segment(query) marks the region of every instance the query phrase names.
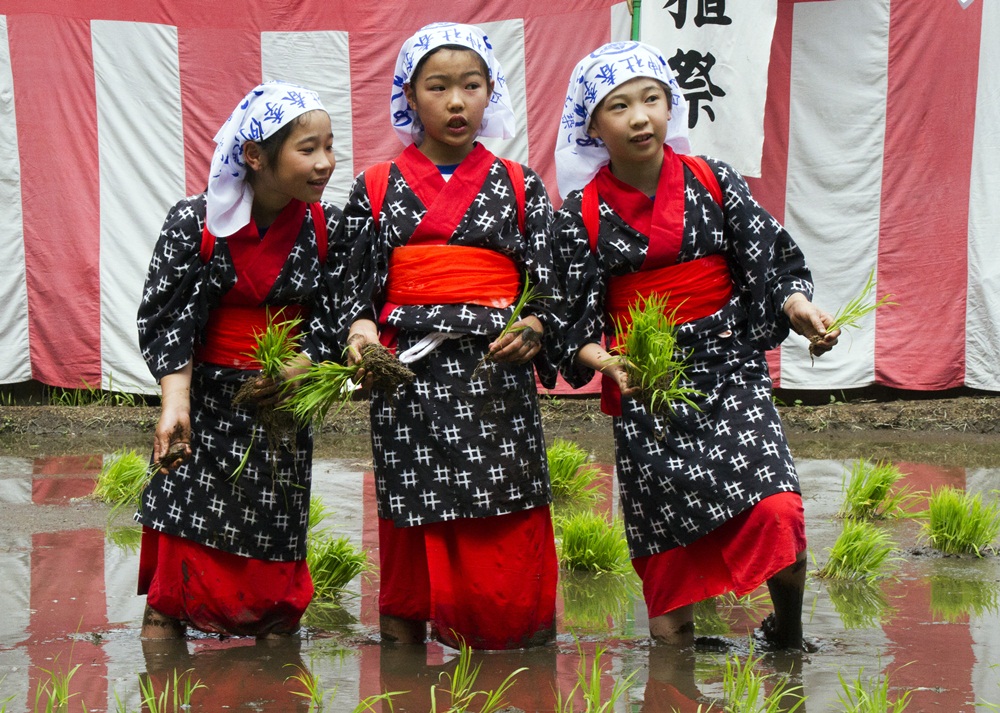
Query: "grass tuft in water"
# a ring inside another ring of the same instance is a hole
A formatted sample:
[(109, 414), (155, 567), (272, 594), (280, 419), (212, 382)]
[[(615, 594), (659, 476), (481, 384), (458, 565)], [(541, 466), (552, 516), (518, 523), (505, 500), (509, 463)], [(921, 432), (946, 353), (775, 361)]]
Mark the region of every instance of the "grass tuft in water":
[(844, 501), (838, 513), (838, 517), (862, 520), (873, 520), (906, 516), (906, 508), (918, 498), (905, 487), (893, 489), (896, 484), (903, 476), (902, 472), (894, 465), (886, 461), (872, 461), (862, 458), (855, 462), (842, 487)]
[(341, 594), (345, 586), (359, 574), (367, 569), (368, 564), (367, 555), (352, 545), (348, 537), (337, 538), (323, 536), (316, 538), (310, 538), (306, 558), (315, 589), (314, 598), (318, 600), (334, 599)]
[(564, 569), (593, 572), (622, 573), (630, 569), (629, 549), (625, 538), (624, 526), (619, 519), (610, 524), (601, 515), (588, 511), (579, 511), (566, 516), (555, 517), (560, 564)]
[(955, 488), (945, 487), (931, 493), (929, 505), (928, 520), (925, 527), (924, 536), (934, 548), (949, 554), (962, 554), (971, 553), (981, 557), (1000, 533), (1000, 503), (984, 504), (980, 493), (974, 495)]
[(128, 553), (137, 554), (140, 550), (142, 535), (142, 527), (139, 525), (126, 525), (117, 527), (109, 527), (106, 531), (106, 538), (109, 543)]
[(555, 438), (547, 450), (547, 457), (551, 484), (554, 498), (568, 500), (581, 505), (595, 505), (600, 498), (600, 494), (590, 486), (603, 475), (600, 470), (590, 465), (590, 454), (574, 442), (559, 438)]
[(602, 676), (603, 672), (602, 658), (607, 649), (597, 646), (593, 657), (588, 664), (587, 656), (577, 642), (577, 649), (580, 660), (577, 672), (577, 682), (564, 700), (561, 691), (555, 691), (555, 713), (575, 713), (574, 699), (579, 695), (582, 697), (585, 707), (581, 710), (585, 713), (610, 713), (617, 710), (616, 706), (632, 686), (637, 670), (625, 677), (615, 679), (611, 691), (606, 694), (603, 689)]
[(174, 670), (171, 678), (165, 680), (163, 690), (157, 695), (153, 681), (149, 676), (140, 676), (139, 680), (140, 698), (145, 709), (152, 713), (178, 713), (191, 709), (191, 702), (194, 692), (200, 689), (208, 689), (200, 680), (193, 680), (193, 668), (180, 673)]
[(462, 641), (460, 645), (458, 661), (450, 672), (442, 672), (439, 677), (439, 683), (431, 687), (430, 695), (432, 706), (430, 713), (438, 713), (437, 694), (439, 690), (448, 695), (448, 707), (440, 709), (443, 713), (466, 713), (479, 698), (483, 699), (475, 710), (479, 713), (494, 713), (506, 705), (504, 696), (516, 682), (517, 675), (528, 669), (524, 667), (518, 668), (507, 676), (496, 689), (489, 691), (475, 690), (475, 684), (481, 669), (482, 663), (472, 666), (472, 650)]
[(893, 697), (891, 696), (888, 676), (878, 676), (865, 678), (863, 668), (858, 673), (857, 677), (851, 680), (846, 680), (841, 672), (837, 674), (843, 691), (837, 696), (844, 713), (902, 713), (908, 708), (911, 691), (906, 691)]
[(806, 703), (801, 687), (789, 685), (787, 677), (781, 674), (762, 674), (757, 671), (764, 656), (755, 657), (752, 643), (746, 661), (741, 661), (739, 656), (734, 653), (727, 655), (723, 677), (723, 689), (726, 702), (725, 713), (793, 713)]
[[(294, 681), (302, 685), (302, 690), (291, 690), (292, 695), (305, 699), (308, 703), (307, 713), (320, 713), (324, 708), (326, 701), (332, 703), (337, 693), (336, 687), (329, 689), (322, 686), (317, 678), (307, 668), (294, 664), (285, 664), (296, 669), (297, 673), (290, 675), (285, 681)], [(364, 698), (352, 709), (352, 713), (363, 713), (367, 711), (376, 711), (376, 703), (385, 703), (388, 707), (381, 710), (391, 713), (393, 709), (393, 697), (400, 695), (400, 692), (386, 692)]]
[(881, 575), (883, 567), (895, 560), (889, 556), (895, 546), (886, 532), (872, 524), (862, 521), (846, 520), (841, 533), (829, 551), (830, 555), (827, 564), (817, 572), (817, 576), (824, 578), (850, 580), (874, 581)]
[[(41, 672), (45, 674), (46, 678), (38, 682), (35, 693), (34, 712), (42, 711), (49, 713), (67, 711), (70, 699), (76, 694), (69, 691), (71, 680), (82, 664), (77, 664), (64, 673), (56, 668), (48, 669), (40, 668)], [(58, 663), (58, 654), (53, 660), (53, 664)]]
[(893, 611), (888, 599), (877, 582), (862, 580), (841, 580), (829, 580), (826, 584), (827, 593), (846, 630), (873, 629), (880, 627)]
[(560, 573), (559, 583), (563, 599), (563, 621), (568, 628), (588, 633), (605, 634), (610, 630), (619, 630), (633, 613), (633, 601), (641, 596), (642, 590), (641, 583), (633, 569), (622, 573), (595, 573), (583, 571), (564, 571)]
[(626, 370), (629, 385), (639, 389), (639, 398), (655, 413), (672, 412), (677, 401), (698, 409), (691, 398), (704, 395), (696, 389), (683, 385), (688, 367), (687, 359), (677, 342), (677, 331), (674, 319), (676, 311), (667, 313), (667, 298), (659, 295), (651, 295), (629, 307), (630, 322), (627, 326), (620, 323), (616, 326), (618, 345), (615, 358), (623, 364)]
[(124, 448), (116, 451), (104, 461), (93, 492), (93, 497), (112, 505), (108, 520), (113, 520), (122, 509), (138, 506), (140, 497), (152, 474), (147, 458), (141, 456), (133, 449)]

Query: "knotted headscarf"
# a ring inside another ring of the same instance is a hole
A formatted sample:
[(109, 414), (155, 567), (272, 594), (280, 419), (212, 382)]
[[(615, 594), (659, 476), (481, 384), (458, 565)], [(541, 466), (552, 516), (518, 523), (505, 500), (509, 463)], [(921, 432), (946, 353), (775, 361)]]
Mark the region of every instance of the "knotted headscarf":
[(671, 146), (675, 152), (687, 154), (691, 152), (688, 136), (688, 107), (665, 57), (655, 47), (639, 42), (630, 41), (610, 43), (602, 46), (579, 62), (571, 76), (563, 109), (555, 154), (556, 169), (559, 192), (564, 199), (571, 191), (583, 188), (611, 158), (603, 142), (587, 133), (594, 110), (612, 89), (634, 78), (646, 77), (658, 80), (670, 87), (672, 98), (671, 117), (668, 123), (664, 143)]
[(476, 137), (507, 139), (515, 136), (515, 119), (508, 92), (505, 75), (486, 34), (476, 26), (452, 23), (433, 23), (422, 28), (406, 41), (399, 52), (395, 69), (390, 106), (390, 116), (393, 128), (404, 145), (420, 144), (424, 137), (424, 128), (415, 111), (408, 106), (403, 86), (409, 83), (414, 69), (429, 52), (444, 45), (457, 45), (471, 49), (482, 57), (488, 68), (494, 84), (493, 94), (483, 116)]
[(207, 223), (210, 232), (219, 238), (231, 235), (250, 222), (254, 190), (246, 180), (247, 168), (243, 159), (243, 145), (248, 140), (260, 142), (299, 116), (313, 110), (325, 110), (316, 92), (296, 85), (280, 81), (270, 81), (257, 86), (246, 95), (214, 137), (216, 145), (211, 164), (207, 193)]

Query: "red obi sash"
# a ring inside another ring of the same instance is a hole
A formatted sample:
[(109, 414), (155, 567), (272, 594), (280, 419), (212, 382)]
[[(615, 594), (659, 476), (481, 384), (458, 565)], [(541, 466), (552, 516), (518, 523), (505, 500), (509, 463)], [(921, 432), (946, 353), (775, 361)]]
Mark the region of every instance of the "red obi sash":
[[(302, 305), (287, 305), (283, 307), (270, 307), (263, 305), (290, 253), (300, 232), (307, 208), (306, 203), (293, 199), (281, 212), (262, 239), (253, 220), (226, 240), (237, 277), (236, 283), (222, 296), (219, 306), (211, 310), (205, 330), (204, 342), (195, 349), (195, 360), (241, 369), (257, 369), (261, 366), (249, 355), (256, 345), (256, 337), (267, 329), (269, 312), (272, 320), (283, 321), (308, 314)], [(321, 217), (316, 229), (325, 236), (325, 224)], [(214, 246), (214, 238), (208, 242), (203, 235), (203, 253), (207, 242)], [(313, 215), (315, 222), (317, 213), (314, 208)]]
[(394, 248), (390, 256), (386, 301), (379, 314), (383, 343), (391, 345), (395, 337), (395, 330), (385, 326), (390, 313), (399, 305), (444, 304), (468, 303), (501, 308), (514, 304), (520, 292), (521, 271), (515, 261), (491, 249), (466, 246), (447, 245), (449, 240), (479, 194), (497, 157), (477, 143), (472, 151), (459, 165), (448, 181), (443, 178), (437, 166), (413, 145), (406, 148), (394, 161), (408, 184), (427, 209), (421, 221), (403, 246)]

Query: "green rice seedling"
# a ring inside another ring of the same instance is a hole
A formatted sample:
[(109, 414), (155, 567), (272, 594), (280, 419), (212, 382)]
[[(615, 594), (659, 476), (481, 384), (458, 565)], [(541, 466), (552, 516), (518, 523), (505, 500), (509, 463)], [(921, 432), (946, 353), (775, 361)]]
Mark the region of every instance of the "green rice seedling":
[(677, 342), (676, 326), (674, 320), (676, 310), (667, 313), (667, 298), (659, 295), (651, 295), (629, 307), (630, 323), (626, 326), (620, 323), (616, 327), (618, 345), (615, 358), (625, 367), (629, 385), (638, 388), (639, 396), (652, 412), (661, 413), (668, 410), (673, 412), (675, 403), (682, 402), (698, 409), (692, 398), (704, 395), (699, 391), (684, 384), (688, 365), (686, 356)]
[(887, 598), (878, 583), (865, 580), (832, 580), (826, 582), (827, 592), (834, 608), (839, 615), (845, 629), (849, 630), (872, 629), (879, 628), (893, 611)]
[(609, 630), (621, 631), (631, 619), (633, 602), (641, 597), (641, 583), (634, 571), (630, 569), (621, 573), (595, 573), (584, 571), (564, 571), (560, 573), (559, 582), (563, 599), (563, 621), (569, 629), (582, 633), (605, 633)]
[[(549, 298), (549, 296), (540, 294), (536, 286), (531, 284), (528, 274), (526, 271), (522, 290), (514, 306), (512, 312), (504, 326), (494, 341), (499, 341), (509, 334), (520, 332), (524, 342), (540, 341), (541, 335), (535, 332), (531, 327), (525, 326), (515, 328), (514, 324), (520, 319), (525, 308), (533, 302)], [(493, 358), (492, 353), (488, 353), (479, 360), (473, 372), (473, 377)]]
[(353, 546), (347, 537), (337, 538), (323, 536), (310, 538), (308, 545), (306, 558), (315, 589), (314, 597), (319, 600), (335, 599), (352, 579), (366, 569), (368, 565), (367, 555)]
[(595, 481), (603, 475), (599, 469), (589, 465), (590, 455), (576, 443), (557, 437), (547, 449), (547, 458), (553, 495), (555, 498), (569, 500), (581, 505), (593, 506), (599, 500), (599, 493), (591, 488)]
[(310, 536), (319, 536), (327, 530), (320, 527), (324, 520), (332, 514), (331, 510), (327, 508), (320, 497), (316, 495), (312, 495), (310, 499), (310, 505), (307, 524), (307, 530)]
[(929, 505), (928, 520), (925, 526), (924, 536), (934, 548), (949, 554), (959, 554), (972, 553), (981, 558), (1000, 532), (1000, 503), (983, 504), (981, 494), (971, 494), (955, 488), (945, 487), (931, 493)]
[(579, 713), (608, 713), (615, 711), (619, 700), (623, 698), (634, 683), (634, 679), (638, 671), (634, 671), (624, 678), (617, 678), (614, 682), (607, 701), (601, 702), (604, 695), (602, 680), (602, 657), (607, 650), (598, 646), (589, 664), (586, 655), (577, 642), (577, 649), (580, 660), (577, 672), (577, 682), (564, 700), (560, 691), (555, 691), (555, 713), (576, 713), (574, 700), (579, 693), (582, 697), (585, 706)]
[(351, 627), (358, 623), (358, 619), (337, 600), (332, 601), (311, 601), (301, 620), (303, 626), (311, 629), (329, 632), (341, 632), (349, 635)]
[(163, 690), (157, 694), (153, 680), (148, 676), (140, 676), (139, 681), (140, 696), (143, 706), (151, 713), (177, 713), (191, 709), (191, 701), (195, 691), (208, 688), (199, 680), (193, 680), (193, 670), (189, 669), (180, 673), (175, 669), (170, 677), (165, 680)]
[[(992, 711), (1000, 711), (1000, 689), (997, 690), (997, 703), (985, 701), (979, 701), (974, 705), (978, 708), (983, 708)], [(993, 664), (989, 667), (995, 673), (1000, 674), (1000, 664)], [(1000, 675), (998, 675), (997, 680), (998, 687), (1000, 687)]]
[(845, 679), (842, 673), (838, 672), (838, 677), (843, 691), (838, 695), (838, 699), (842, 705), (844, 713), (904, 713), (910, 702), (911, 691), (905, 691), (890, 701), (890, 689), (888, 676), (877, 676), (864, 678), (864, 669), (860, 669), (856, 678), (849, 680)]
[[(46, 713), (62, 712), (68, 710), (70, 698), (77, 694), (69, 692), (70, 682), (82, 664), (77, 664), (64, 673), (56, 668), (50, 669), (39, 669), (47, 676), (46, 680), (39, 682), (36, 688), (34, 709), (36, 713), (40, 710)], [(57, 663), (58, 659), (57, 655), (52, 663)]]
[(842, 486), (844, 501), (838, 514), (839, 517), (865, 520), (870, 520), (899, 517), (905, 515), (906, 509), (917, 497), (906, 487), (892, 489), (904, 475), (896, 466), (886, 461), (870, 461), (862, 457), (856, 461)]
[[(826, 331), (831, 332), (837, 329), (844, 331), (848, 328), (858, 328), (860, 320), (870, 313), (881, 307), (899, 304), (890, 300), (894, 296), (888, 293), (876, 301), (872, 301), (875, 290), (875, 273), (873, 269), (869, 274), (865, 285), (859, 295), (845, 304), (834, 316), (831, 324), (827, 326)], [(814, 346), (816, 342), (821, 341), (821, 337), (817, 336), (811, 339), (809, 350), (810, 356), (814, 357)]]
[(124, 448), (116, 451), (104, 462), (98, 475), (93, 495), (97, 499), (112, 505), (108, 520), (112, 520), (123, 509), (137, 507), (142, 492), (148, 483), (153, 472), (149, 465), (148, 460), (133, 449)]
[(292, 695), (308, 700), (308, 713), (314, 713), (323, 710), (324, 704), (327, 700), (332, 701), (336, 694), (336, 688), (327, 689), (322, 686), (317, 678), (308, 670), (296, 664), (286, 664), (286, 666), (294, 668), (298, 672), (287, 677), (286, 681), (294, 681), (302, 685), (302, 690), (291, 690)]
[(964, 621), (971, 616), (981, 616), (985, 614), (995, 614), (1000, 608), (1000, 585), (990, 580), (958, 578), (935, 575), (930, 578), (930, 607), (933, 620), (951, 623)]
[[(439, 689), (448, 696), (448, 707), (441, 709), (443, 713), (466, 713), (477, 699), (482, 698), (482, 704), (477, 708), (478, 713), (494, 713), (505, 705), (504, 697), (516, 681), (517, 675), (528, 669), (524, 667), (518, 668), (506, 677), (496, 689), (489, 691), (475, 690), (475, 684), (481, 669), (482, 663), (472, 666), (472, 651), (464, 641), (460, 641), (459, 656), (455, 666), (450, 672), (441, 672), (437, 683), (431, 687), (430, 696), (432, 705), (431, 713), (438, 713), (437, 693)], [(447, 680), (447, 685), (440, 685)]]
[(556, 524), (559, 531), (558, 544), (560, 565), (565, 569), (595, 572), (620, 573), (628, 570), (630, 561), (628, 547), (625, 537), (624, 526), (619, 519), (609, 524), (601, 515), (588, 511), (581, 511), (556, 519)]
[(817, 572), (818, 577), (836, 579), (874, 581), (881, 575), (882, 568), (895, 560), (889, 556), (895, 546), (886, 532), (865, 521), (846, 520), (841, 533), (829, 551), (830, 555), (827, 564)]
[[(786, 676), (779, 674), (762, 674), (757, 671), (764, 656), (754, 657), (754, 648), (752, 643), (747, 658), (742, 662), (736, 653), (727, 654), (723, 676), (723, 689), (727, 713), (793, 713), (805, 704), (805, 700), (800, 686), (790, 686)], [(770, 691), (766, 690), (769, 683)]]
[(718, 604), (718, 597), (712, 597), (699, 601), (694, 606), (694, 614), (695, 630), (702, 636), (725, 636), (731, 633), (731, 628), (729, 624), (719, 611)]

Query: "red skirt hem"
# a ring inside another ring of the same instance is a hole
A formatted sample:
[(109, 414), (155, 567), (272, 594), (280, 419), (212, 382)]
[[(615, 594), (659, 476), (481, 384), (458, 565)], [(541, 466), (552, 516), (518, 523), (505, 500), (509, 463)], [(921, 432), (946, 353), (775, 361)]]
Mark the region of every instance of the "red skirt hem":
[(681, 607), (730, 592), (742, 596), (755, 590), (778, 572), (794, 563), (798, 555), (806, 549), (805, 527), (801, 496), (796, 493), (781, 493), (766, 498), (703, 537), (688, 545), (633, 560), (632, 564), (643, 583), (643, 592), (649, 617), (656, 617)]
[(147, 595), (147, 604), (161, 614), (175, 618), (201, 631), (226, 635), (261, 636), (270, 633), (290, 633), (295, 631), (314, 591), (306, 561), (278, 562), (244, 557), (202, 545), (186, 539), (144, 527), (140, 555), (138, 593)]

